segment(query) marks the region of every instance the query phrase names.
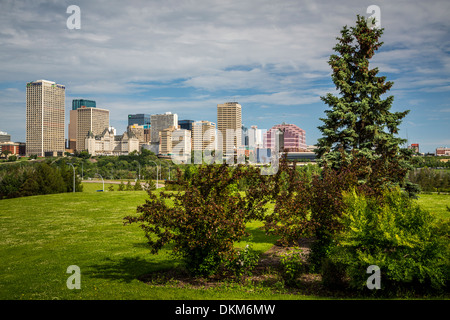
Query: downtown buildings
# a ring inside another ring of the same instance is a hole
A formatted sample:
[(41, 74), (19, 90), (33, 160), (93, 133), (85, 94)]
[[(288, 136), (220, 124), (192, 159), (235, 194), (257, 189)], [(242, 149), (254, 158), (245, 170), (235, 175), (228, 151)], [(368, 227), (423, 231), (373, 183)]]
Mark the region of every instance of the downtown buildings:
[[(217, 105), (217, 119), (216, 123), (209, 121), (179, 120), (176, 113), (168, 112), (150, 115), (145, 113), (129, 114), (127, 119), (128, 125), (126, 132), (118, 137), (110, 126), (110, 110), (98, 108), (95, 101), (84, 99), (73, 99), (70, 114), (70, 120), (68, 128), (68, 152), (76, 152), (87, 151), (92, 154), (116, 155), (146, 148), (161, 156), (170, 156), (175, 153), (184, 155), (190, 155), (192, 150), (196, 151), (215, 150), (227, 160), (234, 156), (249, 156), (251, 152), (265, 148), (274, 149), (273, 140), (271, 133), (275, 130), (282, 133), (282, 141), (279, 137), (279, 149), (271, 151), (281, 152), (286, 148), (289, 152), (306, 150), (305, 131), (292, 124), (283, 124), (275, 126), (265, 134), (255, 126), (246, 129), (242, 123), (242, 106), (237, 102), (227, 102)], [(63, 155), (65, 150), (64, 123), (65, 86), (45, 79), (27, 83), (27, 155), (35, 154), (39, 156), (54, 155)]]

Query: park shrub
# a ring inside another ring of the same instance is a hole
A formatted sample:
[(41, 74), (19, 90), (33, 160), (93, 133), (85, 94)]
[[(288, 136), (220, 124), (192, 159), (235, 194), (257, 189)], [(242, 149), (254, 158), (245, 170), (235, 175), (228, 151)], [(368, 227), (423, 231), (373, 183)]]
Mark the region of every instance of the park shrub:
[(399, 188), (384, 191), (382, 199), (365, 195), (353, 190), (344, 194), (345, 212), (339, 220), (344, 227), (336, 237), (337, 245), (333, 247), (329, 256), (332, 264), (344, 266), (349, 279), (349, 285), (353, 288), (361, 290), (365, 289), (368, 276), (366, 270), (371, 264), (379, 267), (381, 271), (381, 285), (385, 293), (398, 293), (402, 290), (420, 292), (445, 289), (449, 278), (449, 240), (448, 224), (438, 225), (433, 215), (419, 207), (415, 202), (403, 194)]
[(302, 254), (302, 250), (296, 247), (292, 248), (288, 248), (286, 252), (281, 255), (280, 264), (281, 270), (281, 275), (286, 285), (291, 286), (297, 286), (297, 279), (300, 277), (304, 270), (303, 262), (301, 254)]
[(244, 277), (252, 275), (252, 271), (254, 270), (258, 263), (260, 255), (251, 245), (246, 245), (244, 249), (238, 249), (234, 251), (234, 255), (232, 257), (225, 265), (225, 269), (233, 274), (238, 280), (242, 280)]
[[(148, 191), (149, 199), (142, 205), (137, 208), (138, 216), (129, 216), (124, 218), (125, 224), (132, 223), (139, 223), (145, 233), (152, 252), (155, 254), (167, 244), (173, 244), (171, 248), (173, 253), (184, 260), (187, 269), (192, 275), (208, 276), (216, 274), (237, 257), (237, 253), (233, 243), (240, 241), (247, 236), (246, 223), (254, 219), (261, 219), (267, 210), (266, 205), (270, 196), (270, 188), (269, 177), (261, 176), (258, 168), (231, 167), (225, 165), (200, 165), (188, 180), (183, 179), (182, 173), (178, 169), (176, 184), (184, 187), (184, 191), (172, 192), (161, 191), (158, 195)], [(241, 193), (237, 190), (236, 183), (245, 176), (250, 187), (245, 193)]]

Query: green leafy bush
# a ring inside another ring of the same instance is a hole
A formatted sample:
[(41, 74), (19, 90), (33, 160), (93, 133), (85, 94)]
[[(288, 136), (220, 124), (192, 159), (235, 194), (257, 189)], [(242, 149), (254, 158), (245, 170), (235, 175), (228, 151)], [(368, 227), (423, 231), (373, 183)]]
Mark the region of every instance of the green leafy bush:
[[(136, 209), (140, 216), (129, 216), (124, 218), (125, 223), (139, 223), (148, 238), (152, 253), (157, 253), (165, 244), (173, 243), (172, 252), (183, 259), (189, 272), (194, 275), (209, 276), (217, 273), (227, 264), (238, 256), (233, 244), (249, 234), (246, 231), (246, 223), (253, 219), (260, 219), (265, 214), (270, 192), (269, 177), (261, 176), (258, 168), (245, 168), (241, 166), (231, 168), (226, 165), (200, 165), (187, 182), (183, 177), (181, 171), (177, 171), (177, 180), (173, 182), (183, 187), (184, 191), (172, 192), (160, 192), (159, 197), (154, 193), (148, 192), (150, 199)], [(245, 176), (250, 187), (244, 194), (238, 191), (235, 183)]]
[(304, 269), (303, 265), (303, 261), (301, 256), (302, 250), (298, 248), (289, 248), (287, 252), (283, 253), (280, 260), (281, 271), (281, 275), (286, 284), (290, 286), (297, 286), (297, 280), (301, 275)]
[(368, 266), (377, 265), (381, 270), (381, 285), (385, 292), (394, 292), (398, 290), (408, 290), (421, 291), (435, 289), (444, 289), (448, 280), (450, 266), (449, 262), (448, 227), (438, 227), (432, 214), (420, 208), (417, 204), (402, 193), (399, 188), (385, 192), (382, 199), (363, 195), (354, 191), (344, 194), (344, 200), (346, 207), (345, 213), (340, 220), (344, 227), (337, 237), (338, 245), (334, 247), (330, 254), (330, 259), (334, 263), (343, 265), (350, 280), (350, 286), (357, 289), (365, 289), (368, 276), (366, 272)]
[(232, 272), (237, 279), (242, 279), (243, 277), (252, 275), (252, 272), (257, 265), (259, 260), (259, 253), (253, 249), (251, 245), (246, 245), (245, 249), (236, 250), (233, 258), (227, 263), (225, 267), (227, 270)]

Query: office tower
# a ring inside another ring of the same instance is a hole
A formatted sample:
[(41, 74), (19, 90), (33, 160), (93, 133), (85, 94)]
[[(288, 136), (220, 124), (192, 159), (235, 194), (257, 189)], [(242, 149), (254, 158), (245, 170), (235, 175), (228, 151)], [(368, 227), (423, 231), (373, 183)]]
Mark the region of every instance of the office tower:
[(70, 110), (70, 115), (69, 113), (70, 118), (68, 128), (68, 135), (69, 149), (76, 150), (77, 130), (78, 123), (77, 119), (77, 115), (78, 115), (77, 109), (82, 108), (96, 108), (96, 101), (83, 99), (75, 99), (73, 100), (72, 101), (72, 110)]
[(129, 114), (128, 117), (128, 126), (137, 125), (142, 126), (146, 129), (149, 129), (151, 124), (151, 116), (148, 114)]
[(179, 162), (186, 162), (191, 156), (191, 131), (184, 129), (177, 129), (171, 132), (172, 140), (172, 147), (171, 152), (172, 158)]
[[(276, 131), (280, 129), (283, 133), (283, 145), (284, 149), (288, 152), (298, 152), (307, 150), (306, 139), (306, 135), (304, 130), (293, 124), (288, 124), (284, 123), (277, 125), (273, 126), (270, 130), (265, 133), (265, 139), (266, 147), (273, 149), (275, 146), (274, 140)], [(281, 143), (279, 146), (281, 147)]]
[(212, 150), (216, 150), (216, 135), (215, 131), (216, 127), (215, 123), (207, 121), (197, 121), (192, 124), (192, 150), (199, 150), (204, 151), (205, 149)]
[(262, 148), (263, 146), (263, 133), (261, 129), (258, 129), (256, 125), (252, 125), (250, 129), (248, 131), (248, 144), (250, 147), (257, 148)]
[(65, 148), (65, 134), (64, 130), (65, 122), (65, 86), (51, 81), (43, 80), (36, 81), (27, 83), (26, 88), (26, 154), (42, 156), (49, 155), (63, 155)]
[(72, 110), (76, 110), (79, 108), (95, 108), (96, 106), (96, 101), (84, 99), (73, 99), (72, 102)]
[(241, 139), (242, 137), (242, 142), (241, 142), (243, 146), (247, 146), (248, 148), (249, 144), (249, 139), (248, 128), (243, 125), (242, 126), (242, 134)]
[(241, 105), (236, 102), (225, 102), (227, 103), (217, 105), (217, 127), (219, 136), (217, 142), (218, 140), (218, 148), (222, 150), (224, 156), (236, 155), (238, 150), (242, 144), (242, 119), (241, 117), (242, 109)]
[(180, 129), (184, 129), (187, 130), (192, 131), (192, 126), (194, 122), (194, 120), (179, 120), (178, 123)]
[(11, 138), (12, 137), (5, 132), (0, 131), (0, 143), (3, 142), (8, 142), (12, 140), (10, 140)]
[(176, 130), (176, 126), (171, 126), (168, 128), (164, 129), (159, 132), (159, 139), (160, 143), (159, 152), (161, 154), (168, 155), (172, 150), (172, 132)]
[(178, 115), (176, 114), (172, 114), (171, 112), (167, 112), (164, 114), (159, 114), (151, 115), (151, 143), (154, 144), (159, 144), (159, 133), (163, 130), (172, 127), (178, 128)]
[(82, 151), (88, 149), (85, 145), (85, 139), (90, 131), (94, 136), (102, 134), (104, 130), (109, 128), (109, 110), (98, 108), (77, 108), (77, 136), (76, 151)]

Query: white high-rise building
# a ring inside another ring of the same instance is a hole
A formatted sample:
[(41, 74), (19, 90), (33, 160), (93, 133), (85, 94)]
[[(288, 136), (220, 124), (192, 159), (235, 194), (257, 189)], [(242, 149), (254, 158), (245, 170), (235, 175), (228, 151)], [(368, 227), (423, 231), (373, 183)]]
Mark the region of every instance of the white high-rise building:
[(43, 80), (39, 80), (27, 83), (26, 88), (26, 154), (42, 156), (49, 155), (63, 155), (65, 150), (65, 86), (51, 81)]

